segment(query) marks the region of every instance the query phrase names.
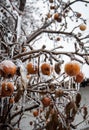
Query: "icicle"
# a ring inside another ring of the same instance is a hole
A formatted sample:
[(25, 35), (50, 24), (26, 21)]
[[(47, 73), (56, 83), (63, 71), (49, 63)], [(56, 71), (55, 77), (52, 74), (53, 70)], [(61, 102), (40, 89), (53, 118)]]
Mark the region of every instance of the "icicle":
[(75, 90), (77, 90), (77, 84), (75, 84)]
[[(21, 33), (21, 25), (22, 15), (19, 15), (17, 11), (15, 9), (14, 13), (17, 17), (17, 30), (16, 28), (17, 34), (17, 41), (18, 43)], [(13, 6), (14, 6), (14, 5), (13, 4)]]
[(25, 67), (22, 62), (23, 61), (17, 60), (18, 67), (20, 67), (21, 80), (21, 82), (25, 90), (26, 90), (27, 84), (27, 79)]
[(26, 98), (27, 91), (25, 89), (22, 99), (22, 109), (24, 112), (25, 108)]
[(17, 28), (17, 43), (20, 37), (21, 31), (21, 24), (22, 16), (17, 13), (18, 15), (17, 14), (18, 19)]
[(0, 11), (0, 21), (2, 22), (3, 15)]
[(33, 68), (35, 71), (36, 68), (35, 59), (33, 57)]
[(14, 54), (14, 51), (15, 45), (12, 46), (11, 54), (11, 58), (13, 58)]
[(70, 91), (71, 87), (71, 77), (69, 77), (69, 84), (68, 88)]
[(7, 91), (8, 90), (7, 83), (5, 86), (5, 90)]
[(27, 91), (26, 89), (27, 85), (27, 80), (25, 67), (21, 61), (19, 61), (21, 60), (17, 61), (19, 67), (20, 67), (21, 81), (22, 85), (24, 88), (23, 87), (24, 93), (22, 97), (22, 102), (21, 107), (22, 105), (22, 109), (24, 112), (25, 106), (26, 97)]
[(9, 99), (11, 98), (7, 97), (6, 96), (7, 106), (10, 102), (9, 103), (10, 100)]
[(71, 87), (73, 91), (73, 77), (71, 77)]
[(1, 98), (1, 111), (0, 115), (3, 116), (3, 110), (4, 104), (3, 106), (4, 102), (4, 98)]
[(21, 77), (22, 83), (24, 87), (25, 90), (27, 86), (27, 79), (25, 71), (23, 66), (21, 66), (20, 69)]
[(0, 98), (1, 96), (2, 90), (1, 83), (0, 84)]
[(80, 84), (78, 82), (77, 86), (77, 90), (78, 92), (80, 88)]

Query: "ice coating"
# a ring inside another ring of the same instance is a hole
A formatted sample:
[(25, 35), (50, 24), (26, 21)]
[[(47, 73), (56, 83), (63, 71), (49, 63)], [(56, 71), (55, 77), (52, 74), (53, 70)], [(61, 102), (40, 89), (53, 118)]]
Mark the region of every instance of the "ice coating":
[(9, 75), (9, 74), (13, 76), (16, 72), (16, 66), (12, 61), (8, 60), (5, 60), (1, 62), (0, 65), (0, 69), (5, 75)]
[(11, 67), (11, 68), (16, 65), (11, 61), (9, 60), (5, 60), (1, 62), (0, 65), (0, 69), (3, 70), (3, 66), (4, 66), (8, 67), (6, 68)]
[(26, 89), (27, 81), (26, 73), (25, 68), (23, 65), (23, 63), (20, 67), (20, 70), (22, 83), (25, 89)]

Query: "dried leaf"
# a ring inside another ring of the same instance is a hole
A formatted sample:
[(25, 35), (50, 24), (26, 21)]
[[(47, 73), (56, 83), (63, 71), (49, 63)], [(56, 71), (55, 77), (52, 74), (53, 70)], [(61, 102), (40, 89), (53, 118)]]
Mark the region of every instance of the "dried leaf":
[(15, 102), (18, 102), (23, 94), (23, 90), (19, 89), (17, 92), (17, 93), (14, 99)]
[(63, 96), (64, 92), (62, 89), (59, 89), (55, 91), (55, 95), (56, 97), (60, 97)]
[(81, 98), (81, 94), (79, 93), (77, 93), (75, 101), (77, 107), (81, 106), (80, 105)]
[(60, 65), (60, 63), (56, 63), (54, 68), (56, 73), (59, 74), (60, 74), (61, 70)]
[(70, 101), (66, 106), (65, 108), (66, 118), (67, 116), (67, 121), (73, 122), (71, 121), (73, 121), (75, 116), (77, 112), (77, 108), (76, 105), (74, 101)]
[(83, 115), (84, 113), (83, 117), (85, 120), (88, 113), (87, 107), (84, 107), (83, 110)]

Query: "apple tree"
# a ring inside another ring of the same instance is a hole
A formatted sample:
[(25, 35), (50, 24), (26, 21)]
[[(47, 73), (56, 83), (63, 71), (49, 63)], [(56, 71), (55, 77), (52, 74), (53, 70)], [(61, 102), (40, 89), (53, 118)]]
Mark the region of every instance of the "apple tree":
[[(89, 22), (88, 16), (89, 0), (3, 0), (5, 1), (0, 0), (0, 129), (7, 130), (21, 130), (21, 123), (27, 112), (29, 112), (28, 116), (32, 120), (29, 120), (29, 128), (33, 130), (66, 130), (77, 129), (78, 125), (89, 120), (88, 109), (87, 105), (81, 105), (81, 93), (79, 92), (80, 84), (85, 80), (85, 75), (82, 69), (85, 64), (89, 65)], [(76, 117), (79, 113), (82, 115), (82, 119), (79, 123), (75, 124), (74, 122)]]

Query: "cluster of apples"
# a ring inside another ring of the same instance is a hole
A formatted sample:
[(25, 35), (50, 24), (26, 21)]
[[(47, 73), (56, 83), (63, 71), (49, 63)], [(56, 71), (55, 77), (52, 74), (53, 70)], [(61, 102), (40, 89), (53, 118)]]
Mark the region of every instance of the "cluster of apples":
[[(5, 60), (1, 62), (0, 65), (0, 76), (6, 78), (4, 79), (11, 77), (13, 77), (16, 73), (17, 67), (16, 66), (12, 61), (8, 60)], [(1, 84), (1, 93), (0, 91), (1, 95), (0, 96), (2, 97), (11, 96), (13, 94), (14, 90), (14, 84), (11, 82), (3, 81)]]
[[(41, 73), (44, 75), (50, 76), (53, 71), (54, 69), (56, 73), (59, 74), (61, 70), (60, 65), (59, 63), (56, 63), (54, 67), (52, 66), (48, 63), (45, 62), (41, 64), (40, 69)], [(27, 64), (27, 70), (28, 74), (37, 74), (39, 70), (38, 66), (37, 65), (33, 65), (31, 62)]]
[[(10, 60), (5, 60), (1, 62), (0, 65), (0, 76), (6, 78), (4, 79), (8, 78), (7, 79), (11, 77), (12, 77), (17, 74), (17, 66)], [(12, 82), (9, 82), (3, 81), (1, 85), (2, 89), (1, 87), (1, 96), (11, 96), (13, 94), (14, 90), (14, 86)], [(53, 67), (49, 64), (45, 62), (46, 63), (42, 63), (40, 67), (40, 70), (43, 75), (45, 75), (50, 76), (53, 70)], [(38, 66), (37, 65), (33, 65), (33, 63), (29, 62), (26, 66), (27, 72), (29, 75), (32, 74), (37, 74), (39, 70)], [(59, 74), (61, 70), (60, 68), (60, 64), (56, 63), (54, 69), (57, 74)]]
[[(46, 96), (44, 96), (41, 100), (43, 107), (45, 107), (45, 108), (51, 105), (51, 98)], [(33, 110), (33, 116), (35, 117), (39, 116), (39, 110), (38, 109), (34, 109), (36, 110)], [(40, 107), (40, 113), (43, 111), (42, 107), (41, 109)]]
[[(78, 83), (81, 83), (82, 82), (84, 78), (84, 74), (80, 71), (80, 65), (76, 62), (71, 61), (71, 62), (65, 64), (65, 65), (64, 69), (66, 73), (70, 76), (71, 76), (75, 77), (75, 81)], [(0, 75), (3, 77), (7, 78), (9, 77), (7, 76), (12, 77), (16, 74), (17, 68), (17, 67), (12, 61), (8, 60), (5, 60), (1, 62), (0, 65)], [(56, 73), (59, 74), (60, 74), (61, 68), (60, 69), (60, 64), (58, 63), (56, 63), (54, 67), (49, 64), (45, 62), (46, 63), (42, 63), (40, 67), (41, 73), (44, 75), (50, 76), (54, 69)], [(1, 85), (2, 89), (1, 90), (1, 96), (11, 96), (13, 94), (14, 90), (14, 86), (12, 82), (9, 82), (3, 81)], [(27, 73), (30, 74), (37, 74), (39, 70), (38, 66), (34, 66), (31, 62), (26, 65)]]
[[(57, 12), (55, 13), (54, 14), (54, 20), (58, 22), (62, 22), (62, 18), (62, 14), (61, 14)], [(85, 24), (83, 23), (79, 25), (79, 29), (82, 31), (85, 31), (87, 28)], [(78, 18), (80, 18), (82, 14), (78, 12), (76, 14), (77, 19)], [(51, 18), (52, 16), (52, 14), (48, 13), (47, 16), (47, 18)], [(51, 6), (50, 9), (55, 9), (55, 6)], [(69, 12), (69, 10), (66, 10), (65, 13)], [(63, 14), (63, 15), (65, 18), (65, 14)], [(50, 1), (51, 4), (53, 1)]]
[(84, 77), (84, 76), (83, 72), (80, 71), (80, 67), (79, 63), (71, 61), (67, 63), (66, 62), (64, 69), (66, 73), (70, 76), (73, 76), (75, 80), (75, 82), (80, 83), (83, 81)]

